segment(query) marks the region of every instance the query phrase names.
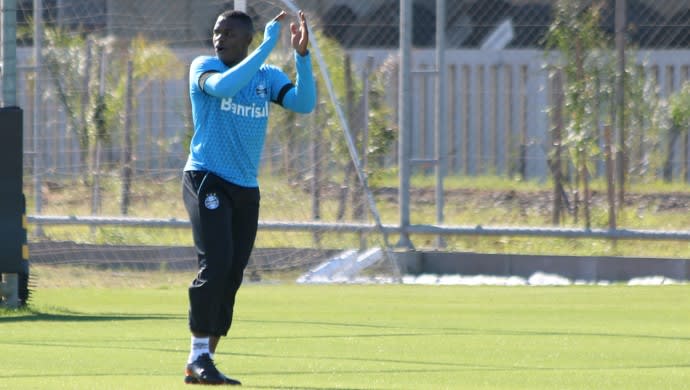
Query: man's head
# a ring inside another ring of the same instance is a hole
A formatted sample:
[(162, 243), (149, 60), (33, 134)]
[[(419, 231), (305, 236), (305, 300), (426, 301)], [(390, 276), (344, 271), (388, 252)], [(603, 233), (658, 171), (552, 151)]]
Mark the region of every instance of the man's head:
[(233, 66), (240, 62), (247, 56), (249, 44), (251, 43), (254, 31), (252, 19), (247, 14), (241, 11), (234, 10), (226, 11), (219, 15), (213, 29), (213, 45), (217, 56), (222, 62), (228, 66)]

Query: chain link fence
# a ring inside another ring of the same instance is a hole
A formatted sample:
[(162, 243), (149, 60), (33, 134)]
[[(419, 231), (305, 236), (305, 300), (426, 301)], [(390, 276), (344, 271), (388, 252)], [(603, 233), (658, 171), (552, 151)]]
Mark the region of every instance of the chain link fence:
[[(664, 179), (683, 182), (690, 178), (688, 129), (690, 120), (683, 105), (689, 89), (683, 88), (690, 75), (690, 4), (685, 1), (625, 0), (626, 91), (623, 106), (616, 99), (616, 0), (445, 0), (445, 81), (444, 143), (437, 154), (436, 77), (436, 1), (412, 1), (412, 104), (410, 164), (413, 183), (410, 202), (413, 224), (435, 223), (435, 197), (427, 185), (439, 160), (447, 183), (473, 177), (496, 175), (524, 180), (555, 180), (560, 182), (564, 213), (575, 213), (578, 174), (593, 178), (606, 178), (606, 149), (617, 139), (616, 112), (624, 111), (623, 159), (628, 181)], [(190, 135), (187, 68), (194, 56), (211, 53), (210, 30), (219, 12), (234, 6), (234, 1), (17, 0), (17, 101), (25, 111), (25, 183), (29, 215), (122, 216), (187, 219), (179, 199), (179, 180)], [(313, 115), (297, 117), (274, 109), (262, 164), (262, 220), (372, 223), (335, 112), (335, 103), (344, 109), (364, 167), (374, 185), (377, 204), (385, 223), (396, 224), (398, 155), (400, 0), (295, 0), (297, 6), (306, 11), (314, 35), (322, 48), (338, 101), (329, 100), (323, 79), (319, 79), (320, 104)], [(472, 193), (445, 187), (445, 223), (519, 225), (536, 221), (552, 224), (549, 193), (535, 203), (494, 192), (490, 207), (470, 201)], [(138, 230), (133, 234), (87, 226), (81, 230), (49, 226), (32, 231), (34, 241), (42, 238), (115, 243), (148, 244), (162, 239), (157, 230)], [(355, 233), (345, 245), (341, 236), (320, 232), (267, 234), (259, 245), (357, 246), (367, 239)], [(280, 0), (246, 0), (246, 7), (259, 30), (287, 4)], [(285, 40), (270, 59), (292, 74), (289, 45)], [(190, 242), (188, 231), (166, 234), (162, 244)], [(34, 56), (35, 30), (42, 35), (40, 57)], [(41, 23), (36, 25), (34, 5), (41, 6)], [(605, 129), (613, 128), (612, 142), (605, 143)], [(496, 208), (495, 212), (475, 213), (478, 208)], [(576, 156), (585, 145), (589, 154)], [(582, 66), (569, 70), (568, 61)]]
[[(220, 11), (234, 7), (234, 1), (156, 1), (148, 2), (101, 0), (42, 0), (43, 18), (46, 25), (63, 27), (77, 33), (111, 34), (126, 38), (143, 34), (149, 39), (164, 40), (171, 45), (196, 45), (209, 41), (208, 25)], [(558, 4), (558, 0), (447, 0), (445, 16), (449, 48), (478, 48), (482, 42), (501, 22), (510, 19), (515, 27), (515, 37), (508, 46), (515, 48), (544, 48), (543, 40), (553, 20)], [(398, 44), (400, 0), (374, 0), (365, 2), (354, 0), (297, 0), (296, 4), (308, 12), (314, 20), (314, 26), (346, 47), (396, 48)], [(643, 48), (663, 49), (688, 47), (689, 5), (682, 0), (657, 1), (649, 0), (625, 0), (626, 23), (629, 42)], [(436, 13), (434, 1), (413, 1), (414, 23), (413, 42), (416, 47), (434, 47)], [(615, 29), (615, 0), (579, 0), (572, 3), (581, 7), (596, 6), (600, 8), (600, 26), (605, 32), (613, 34)], [(248, 0), (247, 10), (259, 24), (264, 24), (275, 12), (287, 7), (279, 1)], [(34, 0), (17, 0), (17, 20), (21, 30), (32, 30)], [(20, 45), (31, 45), (31, 37), (27, 34), (20, 34)]]

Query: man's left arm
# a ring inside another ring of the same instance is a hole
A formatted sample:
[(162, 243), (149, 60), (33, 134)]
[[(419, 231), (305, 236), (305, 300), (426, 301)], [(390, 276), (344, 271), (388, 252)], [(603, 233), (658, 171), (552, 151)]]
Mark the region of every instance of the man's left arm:
[(307, 52), (304, 56), (295, 51), (296, 73), (296, 82), (294, 87), (288, 89), (282, 99), (282, 106), (288, 109), (300, 113), (309, 113), (314, 109), (316, 102), (316, 88), (312, 68), (310, 54)]
[(291, 45), (295, 50), (296, 74), (296, 82), (294, 86), (288, 84), (280, 91), (278, 101), (283, 107), (299, 113), (309, 113), (314, 109), (316, 102), (316, 90), (309, 52), (307, 48), (309, 40), (309, 33), (304, 12), (300, 10), (298, 14), (299, 20), (299, 26), (294, 23), (290, 23), (291, 41)]

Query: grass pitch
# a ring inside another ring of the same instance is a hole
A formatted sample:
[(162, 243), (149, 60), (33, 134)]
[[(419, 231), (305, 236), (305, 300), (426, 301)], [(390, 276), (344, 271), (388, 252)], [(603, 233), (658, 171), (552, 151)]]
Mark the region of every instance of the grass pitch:
[[(216, 359), (219, 369), (243, 381), (243, 388), (348, 389), (484, 389), (609, 389), (687, 388), (690, 376), (690, 286), (638, 287), (464, 287), (442, 286), (303, 286), (288, 284), (247, 284), (240, 290), (231, 337), (222, 341)], [(183, 368), (188, 353), (189, 337), (186, 326), (186, 290), (182, 281), (156, 287), (67, 287), (38, 289), (29, 310), (0, 312), (0, 388), (23, 389), (160, 389), (191, 388), (182, 384)]]

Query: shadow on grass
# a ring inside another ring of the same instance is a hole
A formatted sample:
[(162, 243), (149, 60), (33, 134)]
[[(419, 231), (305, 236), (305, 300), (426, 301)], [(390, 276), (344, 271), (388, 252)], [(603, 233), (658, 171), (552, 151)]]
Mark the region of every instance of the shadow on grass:
[[(344, 361), (366, 364), (388, 364), (401, 367), (377, 370), (339, 370), (327, 373), (349, 374), (358, 373), (364, 374), (377, 373), (436, 373), (466, 371), (593, 371), (616, 370), (657, 369), (690, 369), (690, 362), (681, 362), (674, 364), (648, 364), (614, 365), (597, 367), (587, 366), (546, 366), (486, 364), (471, 363), (459, 361), (454, 362), (427, 360), (401, 359), (389, 359), (348, 356), (318, 355), (299, 355), (279, 356), (275, 354), (243, 353), (233, 353), (227, 354), (233, 356), (240, 356), (264, 359), (272, 359), (276, 358), (313, 360)], [(275, 372), (269, 371), (245, 373), (243, 375), (287, 375), (318, 374), (314, 372), (289, 371)], [(220, 355), (225, 355), (221, 351)]]
[[(398, 375), (414, 375), (424, 378), (431, 375), (447, 377), (449, 374), (459, 378), (457, 388), (472, 388), (461, 382), (463, 373), (484, 373), (481, 375), (524, 373), (532, 373), (532, 375), (569, 376), (574, 372), (589, 373), (593, 375), (600, 372), (620, 371), (623, 376), (627, 371), (650, 370), (689, 369), (690, 364), (648, 365), (615, 366), (597, 367), (554, 367), (532, 366), (494, 365), (478, 365), (468, 364), (463, 366), (454, 368), (398, 368), (369, 370), (365, 369), (359, 370), (335, 370), (328, 372), (296, 371), (290, 372), (278, 372), (274, 371), (254, 372), (249, 376), (271, 377), (276, 376), (286, 377), (293, 376), (307, 376), (309, 380), (318, 375), (331, 375), (335, 374), (342, 375), (356, 375), (378, 381), (383, 377), (394, 377)], [(255, 385), (249, 385), (253, 388), (271, 389), (278, 388), (287, 388), (287, 386)], [(289, 386), (290, 389), (312, 390), (316, 387)], [(399, 388), (399, 379), (394, 381), (398, 386), (388, 386), (380, 388)], [(318, 387), (318, 389), (335, 389), (344, 387)], [(410, 385), (402, 388), (413, 388), (417, 386)], [(541, 384), (538, 380), (531, 384)], [(445, 384), (438, 387), (446, 388)], [(376, 388), (367, 386), (366, 388)], [(566, 385), (563, 387), (571, 387)]]
[[(269, 389), (288, 388), (298, 390), (327, 390), (344, 389), (349, 390), (405, 388), (413, 388), (413, 386), (400, 386), (400, 379), (395, 379), (398, 375), (439, 376), (445, 377), (452, 375), (460, 379), (463, 373), (485, 373), (482, 375), (522, 373), (526, 372), (535, 375), (568, 376), (575, 372), (595, 374), (604, 371), (620, 371), (622, 376), (628, 371), (648, 370), (689, 369), (690, 364), (612, 366), (592, 367), (556, 367), (534, 366), (457, 364), (457, 367), (437, 368), (432, 367), (420, 368), (411, 368), (397, 367), (386, 369), (334, 369), (322, 371), (302, 370), (289, 371), (285, 370), (270, 370), (232, 373), (243, 381), (244, 388)], [(138, 376), (159, 378), (161, 387), (181, 385), (181, 375), (169, 373), (153, 373), (148, 371), (134, 372), (130, 370), (119, 372), (110, 370), (106, 372), (84, 374), (74, 373), (59, 373), (53, 374), (43, 373), (22, 375), (22, 379), (33, 378), (45, 381), (73, 381), (77, 378), (101, 378), (108, 381), (117, 381), (119, 377), (123, 377), (123, 384), (133, 384), (132, 380)], [(342, 380), (330, 386), (309, 386), (309, 382), (314, 382), (315, 377), (331, 376), (334, 375), (357, 375), (360, 383), (364, 378), (378, 383), (378, 387), (370, 383), (363, 387), (349, 386)], [(0, 374), (4, 383), (11, 383), (17, 376)], [(282, 378), (279, 384), (271, 384), (273, 376)], [(295, 385), (284, 383), (287, 377), (293, 378), (287, 382), (302, 382)], [(458, 382), (458, 388), (468, 388), (468, 386)], [(539, 384), (538, 379), (531, 384)], [(261, 383), (252, 383), (254, 380)]]
[(646, 339), (668, 341), (690, 341), (690, 336), (680, 335), (665, 335), (632, 333), (619, 333), (591, 332), (575, 330), (570, 331), (528, 330), (494, 329), (490, 328), (482, 329), (458, 328), (427, 328), (430, 330), (434, 329), (440, 331), (460, 334), (486, 336), (494, 335), (507, 336), (525, 336), (548, 337), (580, 337), (617, 338)]
[(47, 321), (50, 322), (90, 322), (113, 321), (144, 320), (160, 320), (181, 319), (186, 317), (182, 315), (158, 314), (154, 313), (138, 314), (123, 314), (119, 313), (89, 314), (67, 311), (49, 312), (43, 312), (30, 308), (18, 309), (20, 310), (0, 312), (0, 323), (27, 322)]
[(274, 320), (258, 319), (238, 318), (237, 321), (262, 324), (284, 324), (305, 325), (328, 326), (348, 327), (355, 328), (393, 329), (413, 329), (413, 327), (404, 327), (387, 325), (367, 324), (343, 322), (319, 321), (289, 320)]
[[(590, 337), (646, 339), (677, 341), (690, 341), (690, 336), (679, 335), (675, 336), (648, 334), (591, 332), (579, 331), (522, 330), (504, 329), (480, 328), (446, 327), (425, 327), (386, 325), (363, 324), (342, 322), (312, 321), (270, 320), (242, 319), (237, 322), (267, 323), (274, 324), (330, 326), (337, 327), (408, 330), (414, 332), (379, 334), (346, 335), (351, 337), (409, 336), (446, 335), (448, 336), (473, 335), (532, 336), (547, 336)], [(337, 338), (341, 335), (309, 336), (284, 337), (288, 338), (305, 338), (310, 337)]]
[[(333, 389), (344, 390), (362, 390), (367, 389), (371, 390), (375, 390), (378, 388), (372, 387), (361, 388), (343, 387), (309, 387), (293, 386), (288, 387), (293, 390), (329, 390)], [(251, 385), (252, 388), (267, 389), (276, 389), (276, 386), (255, 385)]]

